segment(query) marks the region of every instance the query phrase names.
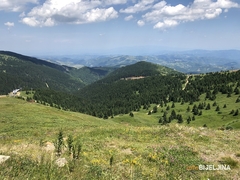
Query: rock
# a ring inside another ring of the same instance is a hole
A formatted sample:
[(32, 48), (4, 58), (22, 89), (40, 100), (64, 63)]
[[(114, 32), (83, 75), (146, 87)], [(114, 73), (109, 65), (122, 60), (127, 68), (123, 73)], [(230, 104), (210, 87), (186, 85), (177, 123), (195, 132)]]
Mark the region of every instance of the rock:
[(1, 164), (10, 158), (10, 156), (8, 156), (0, 155), (0, 164)]
[(60, 158), (55, 161), (57, 162), (55, 162), (58, 167), (63, 167), (68, 163), (66, 159), (64, 158)]
[(46, 142), (44, 149), (47, 151), (54, 151), (55, 147), (53, 143), (49, 142)]

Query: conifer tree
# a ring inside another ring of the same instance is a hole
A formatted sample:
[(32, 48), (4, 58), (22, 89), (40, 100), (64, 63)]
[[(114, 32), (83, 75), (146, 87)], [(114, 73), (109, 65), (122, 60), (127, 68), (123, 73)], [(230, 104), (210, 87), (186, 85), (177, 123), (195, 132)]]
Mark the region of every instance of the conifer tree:
[(208, 103), (206, 109), (206, 110), (210, 110), (211, 108), (210, 103)]

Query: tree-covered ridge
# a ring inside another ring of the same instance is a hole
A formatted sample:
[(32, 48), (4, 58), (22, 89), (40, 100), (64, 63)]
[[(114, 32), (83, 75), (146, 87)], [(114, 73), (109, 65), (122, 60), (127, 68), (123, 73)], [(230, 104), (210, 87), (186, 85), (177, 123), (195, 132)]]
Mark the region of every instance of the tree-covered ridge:
[[(119, 80), (114, 82), (105, 82), (104, 79), (87, 86), (76, 93), (69, 102), (69, 105), (63, 105), (63, 108), (64, 108), (85, 113), (102, 118), (114, 117), (116, 115), (129, 113), (133, 111), (137, 111), (141, 108), (147, 108), (151, 104), (156, 104), (162, 107), (168, 103), (179, 102), (193, 104), (199, 101), (199, 97), (204, 94), (206, 94), (206, 99), (214, 101), (217, 93), (226, 94), (226, 97), (232, 94), (239, 94), (240, 81), (239, 83), (240, 75), (240, 71), (235, 72), (220, 72), (197, 75), (186, 77), (188, 76), (182, 74), (168, 75), (159, 75), (149, 76), (145, 78), (132, 81)], [(54, 91), (50, 96), (46, 94), (48, 92), (39, 91), (37, 100), (42, 100), (42, 97), (45, 97), (44, 101), (59, 104), (64, 104), (65, 100), (64, 96), (55, 102), (47, 98), (55, 96)], [(199, 115), (202, 107), (190, 109), (196, 114)], [(78, 101), (78, 96), (80, 101), (86, 101), (83, 103)], [(65, 97), (70, 98), (66, 94)], [(203, 107), (207, 109), (207, 105)], [(81, 108), (81, 104), (84, 104)]]
[(160, 75), (177, 74), (181, 74), (178, 72), (173, 70), (173, 69), (155, 64), (143, 61), (141, 61), (134, 64), (123, 67), (116, 70), (111, 73), (105, 78), (101, 81), (106, 82), (111, 82), (119, 80), (122, 78), (134, 77), (143, 76), (145, 77), (150, 76)]
[(174, 96), (176, 92), (181, 91), (182, 87), (182, 80), (185, 76), (183, 75), (173, 76), (167, 75), (169, 76), (154, 76), (132, 81), (119, 81), (112, 83), (95, 83), (84, 88), (78, 92), (75, 96), (59, 95), (62, 93), (56, 93), (53, 91), (40, 90), (35, 92), (34, 99), (45, 102), (55, 105), (64, 109), (69, 109), (73, 111), (77, 111), (95, 116), (102, 118), (106, 118), (120, 114), (125, 114), (134, 111), (138, 110), (141, 106), (146, 104), (166, 102), (175, 98)]
[(230, 94), (236, 91), (238, 91), (238, 89), (240, 85), (240, 71), (234, 71), (232, 72), (227, 71), (223, 72), (220, 72), (210, 73), (199, 75), (192, 76), (188, 79), (189, 83), (187, 85), (185, 89), (188, 92), (195, 91), (196, 94), (200, 94), (207, 93), (207, 98), (212, 98), (210, 99), (214, 100), (216, 94), (220, 92), (220, 93), (225, 94)]
[(55, 68), (43, 65), (38, 64), (28, 61), (23, 60), (13, 56), (0, 54), (0, 83), (1, 85), (0, 90), (0, 94), (6, 94), (16, 88), (30, 89), (31, 88), (37, 89), (42, 88), (50, 88), (57, 91), (63, 91), (68, 92), (75, 91), (80, 88), (81, 88), (85, 85), (77, 79), (72, 77), (68, 74)]
[(61, 65), (56, 64), (43, 60), (32, 57), (27, 56), (12, 52), (6, 51), (0, 51), (0, 81), (3, 84), (0, 89), (0, 94), (6, 94), (13, 90), (12, 89), (21, 87), (27, 89), (32, 88), (36, 89), (41, 88), (50, 88), (54, 90), (66, 92), (71, 92), (76, 91), (81, 88), (96, 81), (101, 79), (106, 76), (117, 68), (107, 67), (87, 67), (77, 68)]
[(59, 65), (57, 64), (46, 61), (39, 59), (38, 59), (34, 57), (27, 56), (12, 52), (8, 51), (0, 51), (0, 55), (5, 55), (9, 56), (14, 57), (17, 59), (24, 61), (26, 61), (31, 62), (35, 64), (49, 67), (55, 69), (65, 72), (66, 72), (72, 69), (72, 67)]

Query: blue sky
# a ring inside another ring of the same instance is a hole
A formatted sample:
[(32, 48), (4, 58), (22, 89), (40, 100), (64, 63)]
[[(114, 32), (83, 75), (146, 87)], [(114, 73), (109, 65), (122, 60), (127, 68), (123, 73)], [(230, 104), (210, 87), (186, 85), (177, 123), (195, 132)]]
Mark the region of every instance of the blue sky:
[(240, 0), (167, 0), (163, 1), (159, 0), (56, 0), (0, 0), (0, 50), (14, 51), (28, 55), (55, 55), (78, 54), (132, 54), (155, 53), (167, 50), (181, 50), (204, 49), (211, 50), (234, 49), (240, 49)]

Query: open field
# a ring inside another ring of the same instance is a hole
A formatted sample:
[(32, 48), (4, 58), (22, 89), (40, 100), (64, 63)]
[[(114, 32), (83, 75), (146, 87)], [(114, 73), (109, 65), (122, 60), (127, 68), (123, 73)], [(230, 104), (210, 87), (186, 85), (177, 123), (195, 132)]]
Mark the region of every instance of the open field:
[[(238, 116), (229, 115), (229, 110), (238, 108), (235, 104), (231, 103), (237, 97), (230, 97), (228, 101), (220, 102), (224, 95), (219, 95), (215, 101), (221, 106), (226, 103), (228, 108), (221, 108), (222, 114), (218, 114), (212, 107), (210, 110), (203, 110), (202, 116), (196, 116), (196, 120), (187, 124), (185, 118), (183, 123), (179, 124), (174, 122), (163, 126), (159, 125), (158, 120), (162, 115), (162, 109), (167, 109), (158, 107), (158, 112), (151, 115), (147, 115), (148, 110), (141, 110), (138, 112), (134, 112), (134, 118), (127, 115), (116, 116), (112, 119), (105, 120), (82, 114), (57, 109), (35, 103), (28, 102), (15, 98), (6, 97), (0, 99), (0, 154), (11, 156), (9, 160), (1, 164), (0, 179), (119, 179), (200, 179), (207, 180), (232, 179), (236, 180), (240, 178), (239, 166), (240, 160), (240, 151), (239, 136), (240, 136)], [(229, 166), (231, 170), (198, 170), (198, 165), (202, 164), (218, 166), (223, 165)], [(175, 110), (180, 112), (182, 107), (183, 118), (188, 116), (186, 110), (188, 104), (175, 103)], [(55, 162), (60, 157), (66, 159), (68, 163), (63, 167), (58, 167)], [(72, 137), (72, 144), (79, 152), (79, 156), (72, 156), (77, 153), (69, 149), (69, 144), (70, 134)], [(217, 130), (218, 127), (225, 126), (230, 123), (234, 130)], [(64, 144), (59, 150), (58, 148), (59, 136), (62, 131)], [(216, 113), (215, 120), (209, 119), (210, 114)], [(208, 129), (202, 127), (202, 123), (207, 124)], [(224, 114), (227, 119), (220, 120)], [(56, 151), (60, 150), (57, 156)]]

